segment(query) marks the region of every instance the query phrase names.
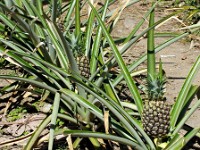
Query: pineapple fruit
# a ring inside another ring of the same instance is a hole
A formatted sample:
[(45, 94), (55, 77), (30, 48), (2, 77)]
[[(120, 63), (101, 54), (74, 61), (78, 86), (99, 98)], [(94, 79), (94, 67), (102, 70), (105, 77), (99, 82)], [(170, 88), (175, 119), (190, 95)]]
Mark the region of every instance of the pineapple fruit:
[(169, 131), (170, 123), (170, 109), (171, 109), (170, 105), (167, 104), (165, 99), (163, 95), (164, 95), (165, 89), (166, 78), (159, 74), (162, 74), (159, 72), (160, 73), (153, 79), (151, 76), (148, 80), (147, 86), (146, 88), (148, 96), (147, 100), (144, 101), (144, 107), (142, 117), (142, 122), (144, 130), (150, 137), (155, 138), (161, 138), (167, 135)]
[(90, 64), (89, 59), (88, 57), (84, 55), (85, 50), (84, 49), (84, 45), (83, 40), (80, 35), (80, 38), (76, 38), (74, 34), (70, 34), (72, 35), (69, 35), (68, 39), (67, 39), (73, 52), (75, 58), (78, 66), (79, 72), (80, 70), (80, 75), (81, 75), (86, 78), (88, 79), (90, 76)]
[(142, 119), (144, 129), (146, 133), (150, 136), (154, 138), (158, 138), (163, 137), (167, 135), (169, 131), (170, 119), (170, 106), (165, 103), (166, 102), (160, 101), (146, 101), (144, 105), (144, 109)]
[(76, 58), (77, 64), (81, 75), (86, 78), (88, 79), (90, 76), (90, 69), (89, 58), (88, 60), (87, 56), (83, 55), (84, 56), (78, 57)]

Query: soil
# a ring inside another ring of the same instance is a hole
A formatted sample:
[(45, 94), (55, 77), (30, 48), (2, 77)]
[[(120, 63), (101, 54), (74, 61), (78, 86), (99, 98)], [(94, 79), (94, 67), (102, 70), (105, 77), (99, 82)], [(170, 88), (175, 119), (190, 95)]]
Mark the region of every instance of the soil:
[[(189, 37), (185, 38), (176, 42), (169, 46), (163, 49), (161, 52), (157, 53), (157, 59), (161, 58), (163, 63), (163, 67), (166, 73), (167, 79), (167, 89), (166, 96), (169, 103), (173, 104), (180, 90), (183, 85), (184, 81), (188, 74), (193, 64), (199, 55), (200, 53), (200, 41), (198, 36)], [(124, 37), (128, 35), (136, 24), (141, 20), (143, 16), (150, 6), (149, 3), (140, 2), (126, 8), (123, 12), (112, 33), (112, 37)], [(136, 60), (143, 54), (146, 52), (147, 46), (147, 39), (143, 38), (136, 44), (131, 47), (123, 56), (127, 64)], [(165, 23), (160, 26), (156, 29), (156, 32), (177, 32), (180, 27), (183, 27), (182, 23), (176, 19), (172, 18)], [(195, 112), (190, 118), (187, 122), (187, 124), (193, 127), (200, 127), (200, 121), (199, 116), (200, 112), (200, 108), (195, 111)], [(166, 6), (161, 4), (157, 10), (156, 8), (155, 21), (169, 14), (171, 10), (167, 10)], [(199, 138), (198, 140), (194, 140), (189, 143), (187, 149), (200, 149), (199, 142)], [(0, 150), (5, 148), (1, 147), (1, 143), (6, 140), (15, 138), (16, 135), (7, 136), (3, 135), (5, 136), (0, 136)], [(155, 45), (158, 45), (170, 38), (168, 37), (157, 37), (155, 40)], [(200, 85), (200, 77), (198, 74), (193, 82), (196, 85)], [(6, 80), (0, 80), (0, 87), (2, 87), (10, 82)], [(149, 25), (147, 20), (139, 31), (139, 32), (146, 28)], [(112, 5), (111, 9), (118, 7), (120, 1), (119, 1)], [(19, 146), (24, 145), (26, 140), (20, 144), (18, 143), (18, 147), (14, 149), (22, 149)], [(195, 98), (192, 104), (200, 98), (200, 94), (195, 96)], [(33, 122), (36, 123), (31, 125), (28, 123), (25, 125), (33, 126), (42, 121), (38, 119), (38, 122)], [(146, 63), (145, 61), (140, 67), (145, 67)], [(0, 118), (4, 115), (0, 114)], [(19, 122), (24, 120), (16, 120)], [(13, 128), (17, 128), (16, 124)], [(33, 114), (37, 116), (39, 114)], [(26, 118), (30, 118), (27, 115)]]

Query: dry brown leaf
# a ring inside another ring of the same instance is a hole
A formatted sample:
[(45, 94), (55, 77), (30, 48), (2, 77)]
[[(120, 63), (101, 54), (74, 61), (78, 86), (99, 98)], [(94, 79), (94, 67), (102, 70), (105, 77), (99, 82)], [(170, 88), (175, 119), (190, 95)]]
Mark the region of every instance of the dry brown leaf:
[(71, 136), (71, 134), (69, 134), (67, 138), (67, 141), (69, 150), (73, 150), (73, 146)]

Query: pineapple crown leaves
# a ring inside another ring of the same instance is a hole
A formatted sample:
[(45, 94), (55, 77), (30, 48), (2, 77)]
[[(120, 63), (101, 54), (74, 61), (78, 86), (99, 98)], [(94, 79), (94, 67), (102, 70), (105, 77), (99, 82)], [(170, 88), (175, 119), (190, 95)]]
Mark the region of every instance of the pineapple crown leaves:
[[(164, 70), (162, 68), (162, 63), (160, 59), (159, 67), (159, 71), (153, 76), (150, 74), (148, 74), (149, 76), (144, 84), (139, 86), (140, 89), (144, 92), (146, 96), (145, 97), (149, 99), (147, 100), (164, 100), (164, 97), (163, 97), (166, 91), (166, 76)], [(147, 96), (149, 97), (146, 97)]]
[(166, 91), (166, 77), (160, 76), (160, 73), (159, 73), (154, 77), (156, 78), (152, 78), (152, 77), (151, 75), (147, 82), (147, 88), (148, 98), (151, 100), (162, 100), (163, 98), (163, 96)]
[(82, 32), (77, 38), (74, 33), (69, 34), (71, 33), (69, 33), (66, 37), (66, 38), (69, 43), (69, 45), (72, 50), (75, 57), (76, 57), (84, 55), (85, 50), (84, 41), (84, 37)]
[(163, 100), (163, 96), (166, 91), (166, 76), (162, 67), (162, 63), (160, 58), (159, 65), (159, 69), (158, 73), (153, 76), (150, 74), (149, 73), (149, 77), (147, 81), (147, 86), (148, 98), (151, 100)]

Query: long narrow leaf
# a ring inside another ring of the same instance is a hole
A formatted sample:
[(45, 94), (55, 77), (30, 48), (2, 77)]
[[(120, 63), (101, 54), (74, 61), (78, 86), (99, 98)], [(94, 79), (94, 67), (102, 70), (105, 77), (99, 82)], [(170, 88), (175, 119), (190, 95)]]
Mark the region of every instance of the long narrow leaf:
[(188, 133), (185, 135), (183, 136), (185, 137), (180, 137), (180, 136), (179, 134), (179, 138), (178, 138), (172, 142), (174, 143), (172, 145), (171, 142), (169, 146), (166, 146), (168, 147), (164, 150), (173, 150), (171, 149), (176, 150), (181, 150), (185, 145), (186, 147), (186, 145), (189, 141), (191, 139), (198, 133), (200, 129), (199, 128), (195, 128), (193, 129)]
[(178, 118), (178, 116), (179, 116), (184, 105), (184, 103), (187, 97), (187, 95), (190, 89), (191, 85), (191, 83), (197, 74), (200, 68), (200, 56), (199, 56), (194, 64), (191, 69), (181, 89), (181, 91), (180, 91), (175, 104), (172, 109), (171, 116), (171, 127), (172, 129), (176, 126)]
[(85, 49), (85, 54), (88, 58), (91, 51), (92, 37), (93, 28), (93, 24), (95, 16), (93, 12), (94, 11), (91, 11), (89, 16), (88, 23), (86, 29), (86, 36), (85, 47), (86, 51)]
[[(25, 78), (12, 76), (6, 76), (0, 75), (0, 79), (5, 79), (16, 80), (24, 82), (29, 83), (43, 89), (45, 89), (49, 91), (54, 94), (59, 90), (55, 88), (50, 86), (51, 85), (47, 85), (45, 82), (37, 81), (34, 79)], [(63, 94), (61, 94), (61, 98), (67, 102), (68, 104), (66, 106), (70, 105), (71, 106), (67, 108), (72, 109), (75, 104), (74, 101), (73, 102), (70, 98)], [(85, 113), (82, 110), (78, 109), (78, 113), (83, 114)], [(65, 75), (68, 75), (66, 74), (68, 73), (64, 72)]]
[[(184, 33), (180, 35), (165, 42), (156, 47), (155, 50), (156, 53), (160, 51), (166, 47), (170, 45), (184, 37), (189, 35), (189, 33)], [(129, 72), (133, 71), (136, 67), (137, 67), (147, 59), (147, 54), (145, 54), (142, 56), (137, 60), (131, 64), (130, 65), (128, 68)], [(121, 72), (113, 82), (113, 85), (115, 86), (123, 79), (123, 75)]]
[(56, 122), (58, 114), (58, 112), (60, 105), (60, 95), (57, 91), (54, 98), (53, 109), (51, 117), (50, 131), (49, 135), (49, 139), (48, 148), (49, 150), (53, 150), (54, 133), (55, 132)]
[(67, 130), (63, 132), (65, 133), (63, 134), (67, 135), (69, 134), (76, 137), (91, 137), (100, 138), (108, 140), (115, 141), (121, 143), (125, 145), (129, 145), (134, 148), (138, 150), (143, 150), (143, 149), (139, 144), (132, 141), (128, 139), (120, 137), (113, 135), (103, 133), (88, 131), (72, 130)]
[(39, 126), (34, 133), (33, 136), (32, 135), (24, 149), (25, 150), (29, 150), (33, 149), (33, 146), (37, 140), (39, 136), (49, 123), (51, 119), (51, 115), (47, 117)]
[(184, 137), (183, 137), (178, 134), (177, 135), (173, 137), (173, 138), (164, 150), (173, 150), (171, 149), (177, 150), (181, 150), (183, 146), (184, 141)]
[(185, 135), (185, 145), (197, 134), (200, 130), (199, 126), (198, 128), (195, 128)]
[[(82, 106), (83, 106), (87, 109), (94, 113), (94, 114), (98, 116), (103, 117), (102, 114), (102, 113), (98, 107), (94, 105), (93, 105), (83, 98), (75, 93), (69, 90), (65, 89), (60, 89), (61, 92), (66, 95), (70, 97)], [(81, 117), (82, 115), (85, 120), (84, 116), (86, 115), (82, 114), (81, 113)]]
[[(113, 100), (99, 88), (92, 84), (90, 85), (94, 86), (94, 88), (100, 92), (100, 90), (102, 94), (109, 99), (112, 104), (110, 107), (110, 104), (105, 100), (101, 98), (103, 97), (99, 97), (99, 95), (94, 93), (93, 89), (89, 88), (88, 89), (88, 85), (83, 84), (83, 83), (76, 79), (75, 81), (74, 79), (76, 78), (71, 77), (62, 70), (57, 67), (52, 65), (45, 61), (35, 58), (36, 57), (26, 56), (32, 58), (32, 59), (36, 59), (37, 60), (42, 62), (40, 63), (46, 64), (48, 68), (51, 68), (56, 70), (56, 71), (69, 78), (69, 77), (73, 79), (75, 82), (80, 83), (80, 86), (83, 86), (84, 89), (86, 90), (100, 100), (112, 111), (113, 111), (113, 114), (116, 114), (117, 117), (121, 117), (118, 119), (123, 120), (125, 124), (129, 130), (132, 132), (130, 132), (134, 137), (138, 134), (135, 131), (133, 127), (135, 127), (136, 125), (139, 131), (140, 131), (151, 146), (152, 147), (154, 147), (152, 142), (144, 132), (142, 128), (141, 130), (141, 127), (137, 125), (133, 119), (120, 107), (122, 106), (116, 105)], [(47, 90), (49, 90), (53, 93), (55, 93), (56, 92), (51, 90), (53, 89), (49, 88), (48, 88), (39, 83), (34, 81), (28, 82), (30, 83), (35, 84), (40, 87), (45, 88), (47, 88)], [(128, 118), (129, 122), (132, 122), (131, 125), (128, 125), (131, 123), (125, 123), (126, 122), (128, 122), (123, 119), (126, 119), (122, 116), (121, 116), (122, 114), (126, 116)], [(85, 106), (86, 108), (91, 107), (91, 108), (94, 106), (90, 105), (89, 105), (84, 102), (84, 103), (81, 104), (86, 104)], [(27, 80), (19, 78), (20, 80), (25, 81), (27, 82)], [(72, 99), (76, 97), (76, 95), (73, 95), (72, 98)], [(81, 102), (82, 101), (77, 101), (77, 103)], [(115, 105), (115, 107), (111, 106), (114, 105)], [(100, 116), (96, 114), (98, 117)], [(120, 113), (118, 112), (119, 110), (120, 112)], [(11, 78), (10, 76), (9, 78)], [(82, 85), (86, 85), (84, 86)], [(74, 93), (70, 93), (72, 94)]]
[(51, 0), (52, 9), (51, 10), (51, 18), (52, 22), (55, 22), (56, 20), (57, 15), (58, 11), (57, 8), (58, 8), (57, 4), (58, 5), (57, 1), (58, 2), (57, 0)]
[(186, 122), (194, 112), (196, 109), (197, 111), (197, 109), (200, 105), (200, 100), (198, 100), (191, 108), (187, 113), (181, 120), (177, 125), (174, 131), (173, 131), (172, 135), (174, 135), (179, 132), (179, 131), (181, 128)]
[[(120, 105), (108, 97), (108, 95), (106, 94), (100, 89), (94, 85), (90, 84), (95, 87), (96, 91), (98, 88), (98, 91), (106, 97), (110, 101), (108, 101), (101, 97), (96, 94), (94, 90), (89, 88), (85, 85), (83, 83), (79, 83), (79, 81), (75, 80), (78, 83), (76, 84), (80, 84), (80, 86), (84, 86), (82, 87), (86, 89), (85, 90), (93, 95), (97, 98), (118, 118), (123, 122), (124, 126), (128, 129), (130, 134), (134, 137), (144, 146), (142, 143), (143, 143), (134, 128), (138, 128), (136, 129), (142, 134), (145, 139), (149, 144), (152, 147), (150, 148), (154, 148), (154, 145), (150, 139), (147, 135), (143, 130), (141, 127), (141, 125), (139, 125), (135, 119), (130, 116), (129, 115)], [(128, 119), (128, 123), (127, 121)]]
[[(95, 38), (94, 43), (92, 50), (91, 66), (91, 74), (92, 74), (96, 71), (97, 67), (98, 59), (98, 55), (100, 51), (100, 48), (99, 48), (101, 40), (102, 34), (102, 28), (99, 26), (97, 30), (97, 34)], [(105, 19), (105, 17), (108, 6), (109, 2), (108, 4), (109, 1), (107, 0), (105, 3), (103, 13), (101, 18), (103, 22)]]
[(198, 86), (192, 86), (194, 85), (191, 86), (185, 101), (183, 107), (183, 109), (182, 109), (179, 117), (177, 122), (180, 122), (183, 118), (188, 110), (191, 103), (194, 98), (194, 97), (197, 93), (200, 87)]
[(134, 35), (135, 37), (135, 34), (145, 21), (145, 20), (149, 15), (151, 11), (152, 13), (152, 11), (155, 7), (157, 3), (153, 4), (153, 5), (149, 10), (140, 21), (134, 28), (128, 36), (123, 43), (125, 44), (126, 43), (132, 39), (133, 37)]
[(117, 48), (114, 42), (109, 33), (108, 33), (106, 28), (104, 24), (98, 14), (94, 7), (89, 3), (93, 10), (96, 16), (103, 31), (113, 51), (119, 66), (123, 74), (129, 88), (133, 97), (134, 97), (134, 100), (138, 108), (139, 113), (141, 114), (142, 112), (143, 107), (141, 98), (137, 88), (131, 77), (125, 64), (123, 61), (122, 57)]

